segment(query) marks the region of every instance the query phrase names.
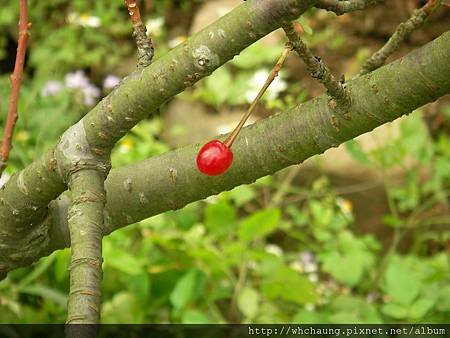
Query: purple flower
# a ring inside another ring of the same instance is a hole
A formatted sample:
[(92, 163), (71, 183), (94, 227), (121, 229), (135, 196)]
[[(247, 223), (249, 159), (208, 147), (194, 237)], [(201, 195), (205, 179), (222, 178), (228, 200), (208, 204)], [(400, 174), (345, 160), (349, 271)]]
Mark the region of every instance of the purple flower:
[(313, 252), (306, 250), (299, 253), (299, 260), (302, 266), (303, 266), (303, 270), (308, 273), (313, 272), (317, 270), (317, 265), (315, 256)]
[(67, 73), (65, 76), (65, 84), (67, 88), (79, 88), (81, 89), (90, 85), (90, 81), (84, 72), (85, 71), (79, 70), (76, 71), (71, 73)]
[(46, 82), (42, 89), (40, 93), (42, 97), (45, 97), (54, 95), (58, 93), (62, 90), (63, 90), (63, 86), (61, 82), (55, 80), (51, 80), (51, 81)]
[(107, 75), (103, 82), (103, 88), (106, 89), (112, 89), (117, 86), (120, 82), (120, 78), (114, 75)]
[(77, 71), (65, 74), (65, 84), (67, 88), (74, 89), (78, 89), (83, 95), (83, 101), (86, 106), (91, 106), (95, 104), (96, 100), (100, 95), (100, 89), (91, 83), (89, 79), (86, 75), (83, 70), (77, 70)]

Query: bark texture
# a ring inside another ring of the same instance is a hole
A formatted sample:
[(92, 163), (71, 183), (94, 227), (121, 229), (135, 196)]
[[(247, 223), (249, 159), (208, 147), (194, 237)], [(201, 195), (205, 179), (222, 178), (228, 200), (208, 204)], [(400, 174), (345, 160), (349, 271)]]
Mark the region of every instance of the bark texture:
[[(394, 62), (347, 83), (347, 88), (352, 99), (349, 109), (343, 112), (335, 107), (334, 101), (323, 95), (287, 111), (256, 123), (243, 129), (240, 136), (233, 145), (235, 157), (233, 165), (225, 175), (217, 177), (208, 177), (199, 173), (195, 165), (195, 159), (199, 144), (178, 149), (133, 165), (112, 170), (105, 183), (107, 198), (105, 217), (105, 234), (124, 226), (168, 210), (181, 208), (186, 204), (255, 180), (313, 156), (404, 115), (450, 92), (450, 32), (446, 32), (435, 40)], [(29, 243), (27, 253), (18, 250), (17, 242), (10, 242), (7, 237), (0, 237), (1, 252), (10, 252), (14, 259), (9, 256), (0, 257), (3, 272), (25, 265), (58, 249), (69, 245), (66, 217), (70, 196), (64, 194), (51, 204), (48, 218), (27, 233), (40, 239)], [(0, 236), (4, 233), (5, 223), (1, 223)]]
[[(164, 102), (211, 73), (253, 43), (288, 21), (293, 20), (314, 4), (314, 0), (251, 0), (244, 3), (182, 44), (154, 62), (150, 66), (136, 71), (124, 79), (119, 87), (106, 97), (81, 120), (90, 150), (97, 158), (107, 158), (114, 144), (136, 124), (158, 108)], [(14, 265), (33, 262), (37, 255), (38, 248), (48, 246), (48, 228), (42, 223), (47, 215), (48, 204), (68, 188), (66, 179), (60, 172), (59, 168), (63, 166), (58, 160), (59, 149), (54, 148), (45, 155), (14, 175), (0, 191), (0, 278)], [(72, 140), (68, 135), (70, 129), (61, 137)], [(68, 147), (77, 148), (75, 142)], [(22, 250), (16, 253), (19, 246)]]

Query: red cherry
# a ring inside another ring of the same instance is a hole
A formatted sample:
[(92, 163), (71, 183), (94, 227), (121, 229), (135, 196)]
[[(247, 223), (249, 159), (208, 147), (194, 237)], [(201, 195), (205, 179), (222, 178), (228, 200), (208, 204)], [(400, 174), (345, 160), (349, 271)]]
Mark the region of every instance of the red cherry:
[(228, 148), (225, 144), (218, 140), (212, 140), (204, 145), (200, 150), (197, 156), (196, 162), (199, 170), (203, 173), (209, 176), (214, 176), (219, 175), (223, 173), (231, 166), (233, 159), (233, 154), (229, 147)]

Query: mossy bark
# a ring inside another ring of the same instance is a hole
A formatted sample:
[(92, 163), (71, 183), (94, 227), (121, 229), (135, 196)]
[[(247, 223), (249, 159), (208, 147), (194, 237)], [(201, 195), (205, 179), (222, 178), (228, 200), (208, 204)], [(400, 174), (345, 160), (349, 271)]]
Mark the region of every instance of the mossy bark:
[[(80, 121), (84, 128), (91, 151), (96, 157), (103, 158), (108, 156), (114, 144), (136, 124), (158, 108), (161, 104), (209, 74), (256, 41), (279, 27), (284, 23), (297, 17), (314, 4), (315, 0), (250, 0), (237, 7), (228, 14), (190, 38), (184, 43), (154, 62), (150, 66), (133, 73), (123, 80), (120, 86), (104, 99)], [(48, 220), (43, 222), (47, 214), (48, 204), (68, 187), (59, 169), (64, 165), (57, 161), (55, 148), (13, 176), (0, 192), (0, 278), (14, 266), (31, 263), (38, 254), (39, 248), (48, 247)], [(16, 253), (18, 247), (24, 249)]]
[[(199, 144), (178, 149), (133, 165), (112, 170), (105, 183), (107, 198), (105, 217), (105, 232), (109, 233), (121, 227), (168, 210), (180, 208), (189, 203), (240, 185), (253, 182), (258, 178), (275, 172), (290, 165), (300, 163), (306, 159), (406, 114), (450, 92), (450, 31), (397, 61), (349, 82), (347, 88), (352, 99), (350, 108), (344, 112), (336, 110), (332, 100), (323, 95), (280, 114), (276, 115), (243, 129), (233, 146), (235, 157), (231, 169), (224, 175), (217, 177), (208, 177), (198, 172), (195, 163), (195, 159)], [(35, 259), (67, 245), (67, 224), (63, 223), (70, 199), (64, 195), (51, 204), (49, 217), (44, 223), (51, 238), (37, 245)], [(18, 259), (5, 265), (8, 270), (29, 264), (29, 258), (22, 260), (18, 251)]]

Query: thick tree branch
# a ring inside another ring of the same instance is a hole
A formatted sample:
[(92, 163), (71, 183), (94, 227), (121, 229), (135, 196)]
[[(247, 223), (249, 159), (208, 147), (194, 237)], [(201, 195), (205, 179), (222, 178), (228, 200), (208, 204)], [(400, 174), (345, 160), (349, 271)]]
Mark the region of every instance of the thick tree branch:
[(422, 25), (427, 17), (437, 8), (440, 3), (440, 0), (428, 0), (426, 4), (422, 8), (415, 10), (410, 18), (406, 21), (399, 24), (394, 33), (383, 47), (372, 55), (364, 64), (359, 74), (359, 76), (366, 74), (383, 65), (388, 57), (398, 50), (400, 43), (416, 29)]
[(18, 118), (17, 108), (20, 90), (24, 64), (27, 46), (27, 42), (29, 37), (29, 30), (31, 27), (31, 23), (28, 23), (27, 4), (27, 0), (20, 0), (19, 34), (15, 64), (13, 73), (11, 77), (12, 90), (9, 103), (8, 113), (3, 135), (0, 151), (0, 175), (6, 167), (10, 152), (15, 125)]
[[(149, 66), (130, 75), (79, 122), (82, 126), (90, 148), (96, 156), (107, 157), (115, 143), (142, 119), (147, 118), (149, 113), (155, 111), (161, 104), (209, 74), (263, 36), (278, 28), (285, 22), (293, 20), (314, 4), (315, 0), (252, 0), (244, 3), (182, 44), (154, 62)], [(17, 262), (28, 256), (31, 261), (36, 255), (35, 248), (46, 244), (48, 237), (43, 234), (46, 230), (41, 222), (46, 214), (48, 203), (68, 188), (59, 170), (61, 166), (55, 155), (55, 149), (51, 149), (47, 154), (14, 175), (0, 191), (0, 276), (12, 262)], [(7, 245), (2, 244), (12, 242), (22, 242), (22, 250), (19, 256)], [(77, 146), (72, 142), (69, 146)]]
[[(106, 200), (104, 186), (104, 182), (110, 168), (110, 157), (98, 157), (91, 150), (88, 143), (82, 122), (78, 122), (70, 128), (61, 138), (56, 148), (55, 157), (59, 165), (58, 169), (61, 176), (68, 185), (72, 198), (68, 213), (65, 217), (64, 222), (68, 222), (68, 227), (70, 231), (71, 255), (70, 276), (70, 289), (68, 307), (68, 316), (67, 323), (84, 324), (93, 324), (98, 323), (100, 315), (101, 294), (102, 258), (101, 254), (104, 217), (104, 208)], [(83, 337), (76, 331), (70, 331), (68, 337), (73, 338)]]
[(337, 0), (318, 0), (315, 6), (319, 8), (325, 9), (333, 12), (337, 15), (341, 15), (350, 12), (354, 11), (361, 10), (371, 5), (383, 2), (385, 0), (343, 0), (345, 1)]
[(100, 316), (101, 296), (102, 259), (103, 216), (103, 212), (106, 200), (104, 188), (104, 176), (99, 171), (86, 169), (79, 171), (71, 175), (69, 185), (72, 196), (72, 202), (68, 212), (68, 225), (70, 232), (71, 251), (70, 276), (70, 291), (68, 305), (68, 315), (67, 324), (98, 324)]
[[(275, 172), (290, 165), (300, 163), (311, 156), (318, 154), (403, 115), (450, 92), (450, 53), (450, 31), (397, 61), (349, 82), (347, 87), (352, 98), (352, 104), (346, 116), (336, 114), (329, 102), (327, 95), (323, 95), (283, 113), (261, 121), (249, 127), (244, 128), (233, 146), (235, 155), (234, 164), (226, 174), (218, 177), (208, 177), (199, 173), (195, 165), (195, 158), (200, 145), (185, 147), (129, 166), (112, 170), (106, 181), (107, 201), (105, 215), (105, 232), (109, 233), (119, 228), (171, 209), (178, 209), (189, 203), (240, 185), (253, 182), (258, 178)], [(69, 245), (67, 226), (64, 222), (70, 200), (65, 194), (51, 204), (48, 219), (37, 228), (49, 238), (36, 243), (34, 260), (55, 250)], [(0, 261), (6, 271), (21, 266), (30, 264), (30, 257), (21, 255), (17, 249), (18, 243), (3, 241), (3, 249), (7, 243), (16, 250), (17, 259), (11, 260), (6, 257)]]
[(140, 72), (136, 72), (124, 79), (122, 85), (114, 91), (83, 118), (89, 144), (96, 153), (107, 153), (121, 137), (125, 135), (134, 125), (154, 111), (164, 102), (202, 78), (210, 74), (221, 65), (232, 58), (246, 47), (280, 26), (284, 21), (297, 17), (315, 2), (312, 0), (252, 0), (244, 3), (225, 16), (192, 37), (185, 42), (157, 60)]

